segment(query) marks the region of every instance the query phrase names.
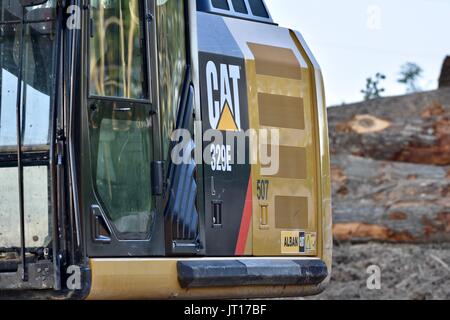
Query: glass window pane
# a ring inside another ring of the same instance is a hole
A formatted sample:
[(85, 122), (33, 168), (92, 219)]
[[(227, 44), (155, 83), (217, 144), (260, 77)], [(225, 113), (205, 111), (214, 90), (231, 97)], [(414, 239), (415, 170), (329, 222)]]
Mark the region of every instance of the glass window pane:
[[(47, 247), (51, 241), (51, 213), (49, 183), (49, 167), (35, 162), (37, 157), (48, 154), (51, 110), (55, 89), (55, 54), (56, 46), (55, 9), (56, 0), (51, 0), (43, 5), (22, 8), (18, 1), (0, 1), (0, 155), (3, 160), (0, 164), (0, 248), (20, 247), (19, 200), (19, 192), (17, 158), (16, 108), (19, 76), (22, 76), (21, 91), (21, 120), (20, 128), (22, 135), (23, 155), (28, 158), (27, 164), (23, 169), (24, 205), (25, 223), (25, 244), (27, 248), (38, 248)], [(24, 25), (20, 23), (25, 14)], [(22, 69), (18, 68), (22, 58)]]
[(230, 10), (227, 0), (212, 0), (212, 3), (213, 7), (218, 8), (216, 9)]
[(265, 18), (269, 18), (269, 15), (262, 1), (263, 0), (249, 0), (249, 2), (253, 15)]
[[(47, 17), (54, 18), (54, 9), (39, 6), (27, 8), (26, 21), (24, 33), (22, 81), (22, 144), (26, 147), (39, 147), (36, 149), (44, 149), (49, 143), (51, 99), (54, 95), (55, 45), (55, 23), (53, 19), (46, 22), (31, 22), (43, 20), (39, 17)], [(6, 151), (14, 149), (17, 144), (16, 137), (16, 106), (20, 56), (19, 44), (22, 31), (20, 24), (2, 24), (3, 21), (11, 21), (21, 11), (6, 5), (0, 10), (4, 20), (0, 21), (0, 31), (1, 35), (0, 50), (0, 150)]]
[(248, 11), (245, 3), (244, 0), (232, 0), (233, 6), (235, 11), (240, 13), (247, 14), (248, 14)]
[(91, 112), (90, 118), (91, 146), (94, 182), (96, 190), (106, 212), (122, 239), (131, 240), (138, 240), (147, 238), (151, 223), (153, 222), (154, 208), (151, 189), (150, 172), (150, 165), (152, 157), (152, 148), (150, 138), (151, 127), (145, 107), (124, 108), (114, 105), (106, 104)]
[(174, 0), (168, 0), (166, 1), (158, 1), (157, 12), (158, 50), (159, 54), (158, 58), (158, 62), (160, 70), (159, 75), (160, 105), (162, 118), (163, 144), (163, 153), (165, 157), (169, 157), (169, 151), (170, 137), (175, 126), (177, 111), (179, 106), (183, 81), (185, 76), (186, 62), (186, 54), (184, 6), (184, 1)]
[[(26, 222), (26, 247), (31, 248), (35, 248), (46, 247), (50, 243), (51, 231), (50, 209), (49, 205), (50, 200), (48, 180), (48, 167), (44, 166), (24, 167), (24, 207)], [(18, 172), (17, 168), (8, 168), (0, 167), (0, 238), (0, 248), (9, 248), (20, 247), (20, 226), (18, 176)]]
[(143, 35), (143, 30), (140, 20), (140, 0), (99, 0), (91, 2), (91, 13), (93, 21), (93, 36), (90, 42), (90, 95), (140, 99), (146, 99), (148, 95), (145, 83), (145, 67), (142, 43)]
[[(48, 246), (51, 238), (51, 213), (49, 187), (49, 170), (47, 166), (28, 166), (24, 168), (24, 194), (25, 232), (26, 248), (39, 248)], [(20, 247), (20, 227), (18, 174), (18, 167), (10, 167), (0, 166), (0, 248), (15, 248)]]

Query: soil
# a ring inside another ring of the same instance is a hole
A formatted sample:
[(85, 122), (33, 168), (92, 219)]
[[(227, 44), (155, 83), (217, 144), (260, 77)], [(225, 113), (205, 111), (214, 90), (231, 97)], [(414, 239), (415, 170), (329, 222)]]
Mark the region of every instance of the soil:
[[(325, 292), (320, 295), (307, 299), (346, 300), (375, 300), (379, 299), (396, 300), (419, 300), (430, 299), (446, 300), (450, 299), (450, 243), (436, 244), (422, 244), (418, 245), (404, 244), (370, 243), (362, 244), (335, 244), (333, 252), (333, 267), (330, 285)], [(367, 280), (371, 274), (365, 273), (370, 265), (378, 265), (381, 270), (381, 290), (368, 290), (367, 285)]]

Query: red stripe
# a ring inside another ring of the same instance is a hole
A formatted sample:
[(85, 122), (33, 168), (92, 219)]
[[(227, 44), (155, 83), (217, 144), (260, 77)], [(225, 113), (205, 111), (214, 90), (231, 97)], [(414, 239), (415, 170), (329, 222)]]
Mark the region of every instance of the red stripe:
[(241, 224), (240, 230), (235, 252), (235, 256), (240, 256), (244, 255), (245, 251), (246, 244), (248, 239), (248, 235), (251, 221), (252, 213), (252, 180), (250, 176), (248, 185), (245, 203)]

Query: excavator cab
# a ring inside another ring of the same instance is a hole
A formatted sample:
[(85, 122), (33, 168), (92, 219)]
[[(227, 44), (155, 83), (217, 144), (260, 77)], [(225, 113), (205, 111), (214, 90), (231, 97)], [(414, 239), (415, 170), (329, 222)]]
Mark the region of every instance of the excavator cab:
[(310, 295), (324, 291), (331, 272), (331, 212), (328, 140), (323, 81), (319, 67), (299, 32), (278, 27), (263, 0), (143, 0), (0, 0), (0, 297), (87, 299), (176, 298), (237, 298)]

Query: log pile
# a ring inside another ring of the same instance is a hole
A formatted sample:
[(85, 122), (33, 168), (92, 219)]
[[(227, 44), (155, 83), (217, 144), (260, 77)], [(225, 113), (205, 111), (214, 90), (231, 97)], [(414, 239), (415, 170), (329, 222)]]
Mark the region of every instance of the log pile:
[(330, 146), (332, 161), (334, 231), (335, 239), (343, 241), (364, 241), (373, 240), (399, 242), (431, 242), (450, 241), (450, 87), (440, 90), (397, 97), (379, 99), (352, 105), (329, 108)]

